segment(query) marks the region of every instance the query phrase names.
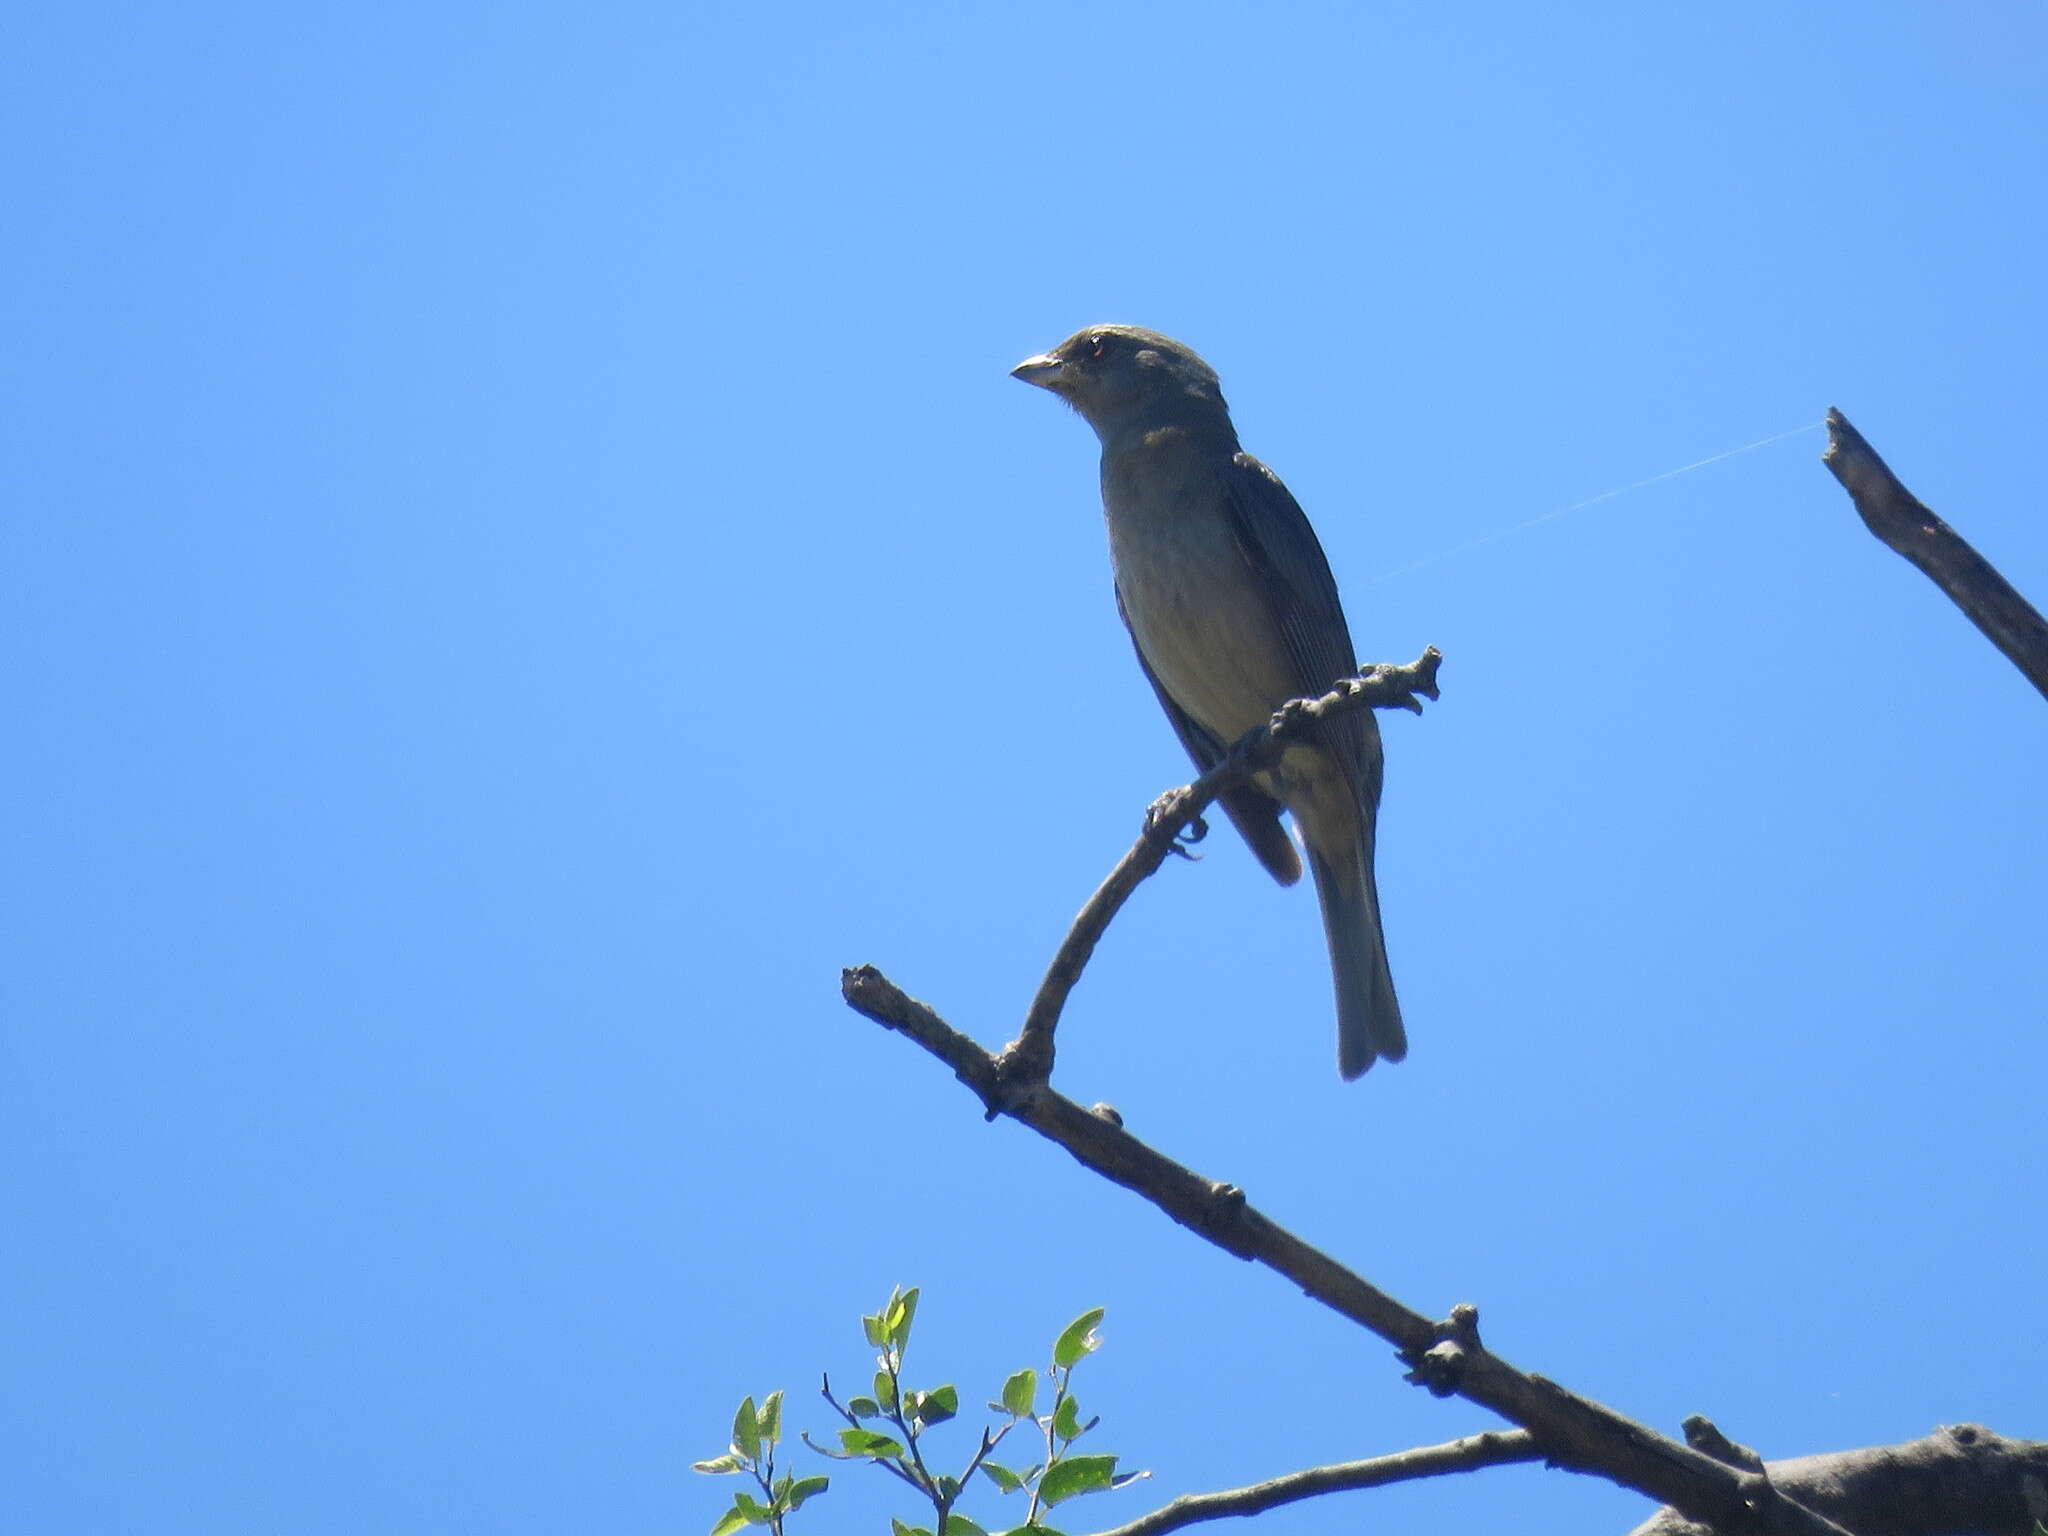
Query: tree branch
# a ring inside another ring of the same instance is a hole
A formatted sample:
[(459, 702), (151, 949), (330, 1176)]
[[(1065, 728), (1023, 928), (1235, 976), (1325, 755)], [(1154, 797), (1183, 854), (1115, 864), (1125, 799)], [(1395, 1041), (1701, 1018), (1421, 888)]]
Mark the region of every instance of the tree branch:
[[(1146, 1198), (1169, 1217), (1237, 1257), (1261, 1263), (1328, 1307), (1392, 1343), (1415, 1383), (1478, 1403), (1521, 1428), (1360, 1461), (1313, 1468), (1239, 1489), (1182, 1497), (1103, 1536), (1156, 1536), (1207, 1520), (1257, 1513), (1318, 1494), (1530, 1460), (1603, 1476), (1667, 1505), (1631, 1536), (1848, 1536), (1935, 1536), (1965, 1528), (1999, 1536), (2028, 1536), (2048, 1515), (2048, 1442), (2011, 1441), (1974, 1425), (1951, 1426), (1909, 1444), (1766, 1462), (1701, 1418), (1688, 1419), (1685, 1445), (1494, 1355), (1479, 1340), (1476, 1308), (1459, 1306), (1441, 1323), (1414, 1312), (1255, 1210), (1236, 1187), (1205, 1179), (1126, 1132), (1112, 1110), (1086, 1110), (1049, 1087), (1056, 1023), (1110, 921), (1216, 799), (1274, 762), (1286, 744), (1342, 710), (1368, 707), (1420, 708), (1419, 697), (1435, 698), (1439, 654), (1433, 648), (1408, 667), (1375, 666), (1314, 701), (1292, 700), (1197, 780), (1155, 801), (1141, 836), (1084, 906), (1050, 964), (1017, 1039), (997, 1058), (868, 966), (843, 972), (842, 995), (858, 1012), (915, 1040), (977, 1094), (991, 1119), (1004, 1113), (1060, 1145), (1085, 1166)], [(1874, 536), (1922, 570), (2048, 698), (2048, 622), (1965, 541), (1908, 491), (1839, 410), (1829, 410), (1826, 462)]]
[[(2029, 1536), (2038, 1521), (2048, 1521), (2048, 1442), (2009, 1440), (1977, 1425), (1946, 1426), (1922, 1439), (1893, 1446), (1869, 1448), (1765, 1463), (1765, 1474), (1779, 1491), (1864, 1536), (1937, 1536), (1966, 1531), (1988, 1536)], [(1629, 1536), (1710, 1536), (1709, 1529), (1666, 1508), (1634, 1530)]]
[(1442, 1324), (1411, 1310), (1254, 1209), (1236, 1187), (1203, 1179), (1125, 1131), (1107, 1112), (1090, 1112), (1044, 1084), (1025, 1094), (1006, 1092), (996, 1059), (870, 966), (843, 972), (842, 995), (857, 1012), (908, 1036), (947, 1064), (996, 1113), (1006, 1114), (1060, 1145), (1085, 1166), (1147, 1198), (1168, 1216), (1229, 1253), (1267, 1266), (1328, 1307), (1392, 1343), (1415, 1381), (1440, 1396), (1456, 1393), (1532, 1432), (1549, 1463), (1572, 1470), (1595, 1472), (1726, 1532), (1778, 1536), (1846, 1536), (1838, 1527), (1782, 1496), (1761, 1474), (1739, 1470), (1494, 1356), (1479, 1343), (1476, 1308), (1461, 1306)]
[(1543, 1452), (1527, 1431), (1491, 1432), (1378, 1457), (1311, 1468), (1236, 1489), (1179, 1497), (1158, 1509), (1097, 1536), (1159, 1536), (1204, 1521), (1236, 1516), (1251, 1516), (1285, 1504), (1320, 1495), (1542, 1459)]
[(1436, 675), (1443, 656), (1432, 646), (1406, 667), (1381, 663), (1343, 680), (1329, 693), (1314, 700), (1289, 700), (1268, 722), (1240, 739), (1220, 762), (1190, 784), (1162, 795), (1148, 811), (1144, 831), (1083, 907), (1052, 960), (1029, 1009), (1021, 1033), (1001, 1055), (1001, 1073), (1005, 1082), (1024, 1092), (1049, 1077), (1054, 1057), (1054, 1032), (1064, 1005), (1107, 927), (1139, 885), (1158, 870), (1181, 836), (1220, 795), (1249, 782), (1254, 774), (1277, 761), (1285, 745), (1311, 732), (1319, 722), (1358, 708), (1399, 708), (1421, 713), (1420, 698), (1437, 699)]
[(1825, 418), (1831, 440), (1821, 459), (1849, 494), (1864, 523), (1878, 539), (1925, 573), (2043, 694), (2048, 698), (2048, 622), (1969, 543), (1909, 492), (1861, 434), (1833, 407)]

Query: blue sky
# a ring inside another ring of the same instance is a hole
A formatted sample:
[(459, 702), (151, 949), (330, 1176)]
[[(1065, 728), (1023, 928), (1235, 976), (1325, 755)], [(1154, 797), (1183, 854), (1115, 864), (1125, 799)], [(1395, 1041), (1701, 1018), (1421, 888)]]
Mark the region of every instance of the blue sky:
[[(925, 1287), (913, 1370), (986, 1396), (1089, 1305), (1109, 1314), (1082, 1388), (1112, 1448), (1157, 1476), (1069, 1525), (1109, 1525), (1169, 1496), (1474, 1431), (1488, 1416), (1405, 1387), (1385, 1349), (1092, 1179), (838, 1003), (838, 968), (871, 961), (990, 1045), (1008, 1038), (1065, 923), (1184, 764), (1113, 616), (1087, 429), (1005, 370), (1091, 320), (1130, 320), (1183, 336), (1220, 369), (1246, 443), (1284, 475), (1320, 528), (1365, 658), (1446, 652), (1441, 707), (1390, 720), (1379, 874), (1413, 1055), (1342, 1086), (1313, 898), (1274, 887), (1227, 836), (1138, 895), (1072, 1002), (1059, 1081), (1428, 1312), (1473, 1300), (1494, 1349), (1669, 1430), (1696, 1411), (1774, 1456), (1895, 1440), (1962, 1418), (2038, 1436), (2048, 1344), (1987, 1322), (2048, 1291), (2048, 1234), (2027, 1193), (2040, 1154), (2048, 709), (1926, 582), (1862, 532), (1806, 432), (1439, 560), (1497, 530), (1845, 409), (1912, 486), (2039, 601), (2048, 595), (2039, 483), (2044, 17), (2037, 7), (1213, 6), (70, 7), (16, 15), (0, 63), (10, 367), (0, 371), (0, 698), (5, 796), (0, 1427), (13, 1452), (0, 1523), (19, 1532), (701, 1531), (727, 1491), (686, 1466), (718, 1449), (738, 1398), (786, 1386), (792, 1424), (827, 1429), (816, 1373), (863, 1371), (857, 1316), (901, 1282)], [(1520, 1468), (1269, 1516), (1270, 1531), (1627, 1528), (1642, 1501), (1592, 1481)], [(793, 1530), (885, 1529), (888, 1488), (850, 1475)]]

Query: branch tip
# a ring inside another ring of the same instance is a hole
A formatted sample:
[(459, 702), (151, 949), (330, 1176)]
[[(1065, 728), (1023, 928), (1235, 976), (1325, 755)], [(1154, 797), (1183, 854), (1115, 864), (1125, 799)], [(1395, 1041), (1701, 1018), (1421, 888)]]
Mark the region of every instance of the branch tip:
[(1859, 516), (1874, 537), (1922, 571), (2044, 696), (2048, 696), (2048, 623), (2004, 577), (1957, 532), (1913, 494), (1839, 410), (1831, 407), (1826, 420), (1831, 443), (1821, 459), (1850, 497)]

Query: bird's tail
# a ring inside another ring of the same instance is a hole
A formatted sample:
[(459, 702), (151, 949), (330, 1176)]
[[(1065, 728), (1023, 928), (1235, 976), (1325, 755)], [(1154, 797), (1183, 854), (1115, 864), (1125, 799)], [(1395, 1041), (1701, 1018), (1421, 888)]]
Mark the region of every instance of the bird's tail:
[(1367, 836), (1332, 858), (1310, 846), (1309, 860), (1321, 908), (1331, 960), (1339, 1027), (1339, 1065), (1342, 1078), (1352, 1080), (1366, 1071), (1377, 1057), (1399, 1062), (1406, 1054), (1407, 1041), (1385, 948), (1373, 871), (1373, 851)]

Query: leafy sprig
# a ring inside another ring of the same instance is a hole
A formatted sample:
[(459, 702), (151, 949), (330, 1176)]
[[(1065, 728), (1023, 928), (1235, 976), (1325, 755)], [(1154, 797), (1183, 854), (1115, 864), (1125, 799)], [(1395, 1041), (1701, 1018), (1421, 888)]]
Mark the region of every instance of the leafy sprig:
[[(1008, 1421), (982, 1428), (977, 1446), (958, 1474), (934, 1471), (927, 1455), (927, 1433), (959, 1415), (959, 1391), (951, 1384), (920, 1390), (907, 1384), (903, 1368), (920, 1297), (915, 1287), (895, 1289), (881, 1309), (861, 1319), (865, 1338), (878, 1352), (870, 1393), (839, 1400), (826, 1376), (821, 1395), (846, 1424), (836, 1432), (836, 1447), (801, 1435), (810, 1450), (834, 1460), (869, 1462), (904, 1483), (931, 1504), (932, 1524), (916, 1525), (892, 1519), (892, 1536), (992, 1536), (957, 1508), (978, 1472), (1001, 1493), (1026, 1495), (1025, 1521), (996, 1536), (1064, 1536), (1043, 1519), (1048, 1510), (1081, 1495), (1122, 1487), (1148, 1473), (1117, 1473), (1115, 1455), (1075, 1453), (1073, 1444), (1098, 1426), (1099, 1417), (1082, 1421), (1071, 1381), (1076, 1366), (1101, 1345), (1096, 1329), (1105, 1313), (1098, 1307), (1073, 1320), (1054, 1341), (1051, 1365), (1042, 1372), (1028, 1367), (1009, 1375), (990, 1410)], [(713, 1528), (710, 1536), (726, 1536), (755, 1524), (782, 1536), (786, 1517), (829, 1485), (826, 1477), (777, 1476), (774, 1454), (780, 1434), (781, 1392), (776, 1391), (756, 1409), (751, 1397), (740, 1405), (727, 1454), (693, 1464), (702, 1473), (750, 1473), (763, 1497), (742, 1492)], [(1042, 1443), (1042, 1460), (1020, 1470), (994, 1461), (990, 1454), (1009, 1436), (1028, 1422)], [(1042, 1374), (1053, 1395), (1047, 1412), (1037, 1413)]]
[(750, 1474), (762, 1492), (761, 1500), (744, 1490), (735, 1495), (733, 1506), (712, 1527), (710, 1536), (728, 1536), (751, 1525), (767, 1525), (774, 1536), (783, 1536), (785, 1518), (829, 1486), (829, 1479), (821, 1475), (799, 1478), (786, 1474), (777, 1477), (775, 1453), (781, 1434), (782, 1390), (769, 1393), (758, 1408), (751, 1396), (743, 1400), (735, 1414), (727, 1453), (694, 1463), (692, 1469), (706, 1474)]

